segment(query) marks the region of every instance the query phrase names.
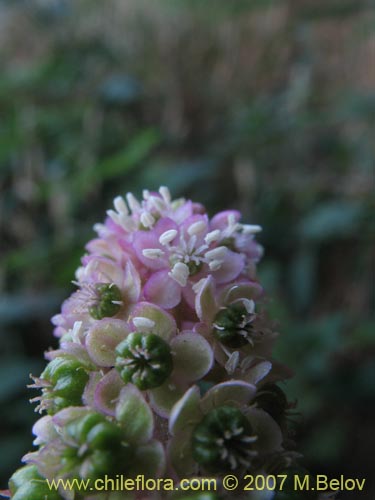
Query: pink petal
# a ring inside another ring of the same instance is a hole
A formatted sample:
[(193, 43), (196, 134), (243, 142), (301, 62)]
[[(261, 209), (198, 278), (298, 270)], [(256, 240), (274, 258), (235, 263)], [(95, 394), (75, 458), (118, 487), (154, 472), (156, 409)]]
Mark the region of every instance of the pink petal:
[(241, 217), (241, 213), (239, 211), (235, 210), (228, 210), (220, 212), (213, 217), (211, 221), (211, 230), (213, 230), (217, 229), (221, 230), (225, 229), (228, 225), (228, 216), (233, 215), (235, 219), (236, 223)]
[(261, 453), (270, 453), (278, 451), (282, 448), (282, 443), (283, 439), (281, 431), (279, 427), (269, 414), (260, 409), (250, 408), (246, 412), (246, 416), (250, 423), (253, 430), (254, 434), (258, 436), (255, 446)]
[(150, 404), (153, 409), (160, 417), (164, 418), (168, 418), (170, 414), (171, 410), (174, 405), (183, 395), (186, 389), (186, 386), (178, 386), (168, 381), (161, 386), (157, 388), (148, 391)]
[(204, 337), (194, 332), (182, 332), (171, 341), (171, 347), (174, 354), (174, 367), (173, 376), (180, 380), (191, 382), (203, 378), (211, 368), (214, 360), (213, 353), (210, 345)]
[(224, 262), (218, 270), (213, 272), (212, 274), (217, 282), (218, 283), (226, 283), (236, 278), (242, 271), (244, 267), (245, 261), (244, 255), (236, 253), (230, 250), (229, 249), (226, 256)]
[(243, 379), (247, 382), (255, 385), (267, 376), (272, 368), (272, 363), (269, 361), (261, 361), (261, 362), (249, 368), (243, 376)]
[(169, 420), (169, 430), (170, 434), (175, 435), (185, 431), (190, 427), (194, 427), (199, 422), (202, 417), (202, 413), (199, 407), (200, 393), (198, 386), (192, 386), (178, 401), (172, 408)]
[(128, 335), (129, 331), (127, 323), (117, 319), (106, 318), (95, 322), (89, 331), (86, 337), (86, 343), (87, 351), (94, 363), (101, 367), (109, 367), (114, 366), (116, 357), (115, 348)]
[(178, 227), (175, 222), (168, 218), (163, 218), (158, 220), (158, 221), (152, 230), (146, 231), (137, 231), (134, 236), (134, 242), (133, 244), (138, 258), (144, 265), (153, 270), (157, 270), (169, 267), (169, 262), (166, 254), (165, 256), (155, 259), (148, 258), (143, 255), (143, 249), (156, 249), (165, 250), (165, 247), (162, 246), (159, 241), (159, 237), (166, 231), (172, 229), (178, 230)]
[(262, 296), (264, 291), (262, 286), (258, 282), (254, 281), (242, 281), (234, 284), (222, 286), (220, 294), (219, 302), (223, 302), (225, 304), (229, 304), (238, 299), (245, 298), (253, 300), (257, 300)]
[(192, 288), (192, 283), (188, 282), (186, 286), (182, 289), (182, 294), (188, 306), (194, 311), (195, 309), (195, 293)]
[(94, 407), (94, 395), (97, 385), (100, 381), (102, 379), (102, 375), (100, 372), (96, 371), (97, 372), (90, 372), (89, 376), (89, 380), (86, 385), (82, 396), (82, 400), (85, 405), (88, 406)]
[(131, 261), (128, 261), (126, 265), (122, 286), (120, 290), (124, 290), (128, 300), (132, 303), (137, 302), (139, 298), (141, 290), (141, 282), (139, 274), (134, 266)]
[(163, 250), (162, 246), (158, 240), (158, 235), (153, 231), (139, 231), (135, 234), (134, 243), (134, 248), (136, 252), (138, 259), (146, 266), (150, 269), (155, 270), (163, 269), (168, 266), (168, 262), (165, 255), (159, 258), (153, 259), (143, 256), (143, 250), (148, 249), (158, 249)]
[(146, 299), (165, 309), (170, 309), (178, 305), (181, 299), (181, 288), (179, 284), (168, 276), (168, 271), (157, 271), (152, 275), (145, 285), (144, 290), (144, 294)]
[(193, 205), (191, 201), (189, 200), (175, 210), (173, 214), (173, 219), (178, 223), (180, 223), (192, 215), (194, 206)]
[(133, 307), (129, 320), (132, 321), (132, 318), (139, 317), (144, 317), (149, 319), (155, 322), (155, 326), (152, 328), (152, 332), (160, 336), (167, 341), (176, 333), (177, 329), (176, 322), (172, 315), (167, 312), (161, 308), (152, 303), (144, 302), (140, 302)]
[(201, 401), (201, 410), (205, 413), (216, 407), (227, 404), (237, 406), (248, 405), (256, 393), (256, 389), (254, 385), (240, 380), (229, 380), (231, 381), (224, 382), (214, 386), (206, 392)]
[(204, 322), (211, 322), (213, 319), (218, 308), (216, 304), (215, 295), (214, 284), (214, 280), (212, 276), (208, 276), (203, 284), (200, 288), (196, 296), (195, 301), (195, 306), (196, 312), (200, 320)]
[(94, 403), (97, 409), (102, 412), (106, 414), (111, 416), (115, 416), (115, 410), (121, 389), (125, 386), (119, 375), (116, 369), (113, 369), (107, 373), (97, 385), (94, 395)]
[(82, 417), (87, 414), (90, 410), (89, 408), (81, 407), (69, 407), (61, 410), (52, 417), (53, 423), (56, 426), (63, 429), (72, 421)]
[(205, 228), (196, 235), (197, 237), (195, 246), (196, 248), (203, 244), (204, 244), (204, 239), (209, 229), (209, 224), (207, 215), (196, 214), (189, 217), (182, 223), (180, 227), (184, 235), (186, 240), (189, 240), (190, 236), (188, 232), (189, 227), (193, 224), (199, 222), (204, 222)]

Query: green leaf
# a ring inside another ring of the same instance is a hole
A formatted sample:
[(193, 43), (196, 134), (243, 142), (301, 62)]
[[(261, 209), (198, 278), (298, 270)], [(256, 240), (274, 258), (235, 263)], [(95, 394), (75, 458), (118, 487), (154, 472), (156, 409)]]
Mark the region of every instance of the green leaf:
[(334, 201), (323, 205), (319, 205), (311, 212), (305, 216), (300, 227), (299, 233), (302, 238), (315, 242), (323, 242), (332, 240), (338, 238), (347, 237), (359, 231), (359, 227), (363, 214), (363, 209), (360, 204), (340, 201)]
[(76, 193), (81, 196), (92, 188), (94, 184), (100, 181), (111, 179), (129, 172), (138, 166), (147, 156), (150, 152), (152, 148), (158, 144), (160, 140), (160, 134), (153, 128), (149, 128), (139, 132), (137, 136), (132, 139), (127, 145), (116, 153), (93, 166), (78, 173), (72, 180), (72, 186)]

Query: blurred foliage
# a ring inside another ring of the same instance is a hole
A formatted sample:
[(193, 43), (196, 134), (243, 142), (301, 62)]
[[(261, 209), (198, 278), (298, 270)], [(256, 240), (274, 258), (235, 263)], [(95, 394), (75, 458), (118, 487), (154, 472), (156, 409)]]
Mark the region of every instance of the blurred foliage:
[(0, 235), (2, 243), (0, 278), (3, 294), (0, 304), (2, 429), (0, 450), (3, 482), (31, 444), (30, 427), (34, 417), (24, 389), (30, 372), (41, 372), (41, 352), (54, 342), (48, 320), (72, 289), (70, 284), (86, 241), (93, 236), (92, 223), (100, 221), (114, 196), (166, 184), (175, 196), (191, 197), (208, 205), (210, 213), (232, 206), (242, 210), (247, 221), (264, 225), (261, 241), (266, 251), (259, 273), (269, 293), (271, 314), (279, 320), (281, 335), (277, 356), (295, 369), (297, 375), (286, 387), (291, 398), (296, 398), (304, 420), (299, 419), (298, 433), (308, 467), (317, 473), (356, 474), (362, 477), (370, 472), (375, 437), (373, 433), (375, 377), (374, 257), (375, 53), (375, 11), (372, 2), (356, 0), (217, 0), (206, 2), (193, 0), (123, 1), (54, 0), (4, 1), (0, 1)]

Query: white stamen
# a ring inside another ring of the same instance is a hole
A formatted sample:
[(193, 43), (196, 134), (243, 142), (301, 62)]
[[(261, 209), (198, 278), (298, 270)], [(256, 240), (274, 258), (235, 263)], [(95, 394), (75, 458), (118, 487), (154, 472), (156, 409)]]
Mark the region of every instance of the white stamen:
[(243, 436), (242, 438), (241, 436), (241, 441), (248, 444), (256, 442), (258, 438), (257, 436)]
[(231, 454), (229, 457), (229, 459), (231, 470), (234, 470), (237, 466), (237, 461), (235, 456)]
[(211, 271), (215, 271), (219, 269), (221, 267), (222, 263), (222, 261), (220, 260), (214, 260), (209, 263), (209, 267)]
[(142, 192), (144, 200), (148, 200), (150, 196), (150, 194), (149, 190), (143, 190), (143, 192)]
[(166, 231), (159, 237), (159, 241), (162, 245), (166, 245), (168, 244), (175, 238), (177, 234), (177, 230), (173, 229), (171, 229)]
[(149, 200), (160, 213), (161, 213), (166, 209), (166, 205), (164, 201), (160, 198), (155, 196), (151, 196)]
[(221, 246), (209, 251), (208, 250), (205, 254), (205, 257), (210, 260), (223, 260), (225, 257), (228, 251), (228, 248), (224, 246)]
[(160, 249), (154, 248), (156, 249), (143, 249), (142, 252), (143, 256), (150, 259), (156, 259), (161, 258), (164, 254), (164, 252)]
[(148, 212), (142, 212), (140, 219), (141, 223), (147, 228), (152, 227), (155, 222), (155, 218)]
[(167, 187), (163, 186), (161, 186), (159, 190), (159, 192), (166, 203), (170, 203), (171, 199), (171, 195), (169, 190)]
[(99, 234), (99, 235), (107, 230), (106, 226), (103, 224), (99, 223), (95, 223), (93, 226), (94, 231)]
[(220, 230), (217, 229), (210, 232), (205, 236), (205, 241), (208, 245), (209, 244), (220, 239), (221, 234)]
[(262, 227), (258, 225), (242, 224), (242, 232), (245, 234), (254, 234), (258, 233), (262, 231)]
[(187, 265), (181, 262), (177, 262), (173, 267), (172, 271), (167, 274), (183, 287), (185, 287), (187, 283), (187, 281), (189, 274), (189, 269)]
[(246, 310), (248, 314), (253, 314), (255, 309), (255, 303), (253, 300), (249, 299), (242, 299), (242, 302), (245, 307)]
[(236, 351), (232, 353), (229, 358), (225, 365), (225, 368), (228, 373), (229, 374), (233, 374), (237, 367), (239, 362), (240, 355), (238, 351)]
[(87, 451), (88, 450), (88, 446), (87, 443), (85, 443), (81, 445), (79, 449), (77, 455), (79, 456), (77, 457), (82, 457)]
[(240, 365), (241, 369), (242, 372), (246, 372), (250, 367), (254, 360), (254, 357), (252, 356), (246, 356), (242, 361)]
[(201, 292), (200, 291), (202, 287), (203, 287), (206, 282), (207, 278), (203, 278), (198, 281), (198, 282), (194, 284), (192, 288), (195, 293)]
[(132, 212), (134, 212), (138, 211), (141, 207), (140, 203), (138, 201), (132, 193), (127, 193), (126, 198), (129, 206)]
[(119, 214), (129, 215), (129, 211), (127, 207), (123, 198), (124, 197), (119, 196), (115, 198), (113, 202), (115, 208)]
[(135, 326), (137, 330), (148, 330), (152, 329), (155, 325), (154, 321), (148, 318), (144, 317), (135, 317), (132, 319), (134, 326)]
[(160, 363), (149, 363), (149, 366), (153, 369), (155, 370), (160, 369), (161, 365)]
[(232, 226), (236, 224), (236, 219), (234, 214), (232, 213), (230, 214), (229, 214), (227, 219), (229, 227), (230, 226)]
[(190, 236), (196, 235), (203, 231), (206, 227), (206, 225), (204, 221), (198, 221), (190, 225), (187, 231)]
[(243, 430), (243, 427), (239, 427), (237, 428), (236, 426), (236, 428), (232, 430), (232, 434), (233, 436), (237, 436), (241, 434), (242, 434)]
[(119, 214), (113, 210), (107, 210), (106, 212), (107, 214), (116, 224), (121, 225), (121, 218)]
[(75, 321), (74, 325), (71, 331), (71, 335), (73, 342), (77, 343), (81, 343), (81, 341), (80, 336), (83, 331), (83, 329), (82, 325), (83, 325), (82, 321)]
[(120, 214), (112, 210), (107, 210), (107, 214), (115, 223), (116, 224), (122, 227), (129, 232), (131, 232), (137, 229), (135, 221), (129, 216), (124, 213), (121, 212)]

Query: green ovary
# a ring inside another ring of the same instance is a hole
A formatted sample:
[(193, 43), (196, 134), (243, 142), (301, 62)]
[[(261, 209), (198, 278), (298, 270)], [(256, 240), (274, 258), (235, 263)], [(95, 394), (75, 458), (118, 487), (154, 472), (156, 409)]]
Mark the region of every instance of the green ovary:
[(170, 347), (162, 338), (157, 335), (150, 333), (131, 333), (128, 337), (117, 346), (116, 351), (118, 355), (116, 359), (116, 367), (125, 383), (132, 383), (137, 386), (141, 391), (158, 387), (164, 383), (171, 373), (173, 368), (173, 361)]
[(43, 389), (41, 399), (46, 401), (45, 406), (49, 414), (53, 414), (65, 407), (70, 406), (82, 406), (82, 396), (85, 386), (89, 379), (89, 375), (80, 363), (74, 359), (67, 357), (57, 357), (50, 362), (42, 374), (40, 378), (50, 384), (50, 385)]
[(213, 323), (214, 327), (213, 334), (218, 341), (227, 346), (233, 348), (238, 348), (246, 345), (249, 341), (248, 339), (253, 329), (251, 318), (244, 305), (240, 303), (236, 303), (230, 305), (227, 307), (220, 310), (216, 315)]
[(99, 320), (108, 317), (112, 317), (118, 313), (121, 307), (122, 298), (121, 293), (118, 287), (113, 283), (99, 283), (95, 285), (95, 295), (96, 295), (94, 303), (89, 307), (89, 312), (91, 316), (95, 319)]
[(102, 477), (106, 475), (113, 477), (117, 474), (126, 472), (126, 467), (130, 464), (134, 454), (130, 445), (124, 441), (121, 428), (98, 413), (91, 413), (68, 425), (66, 431), (78, 445), (77, 447), (67, 447), (62, 455), (62, 459), (63, 471), (68, 473), (79, 468), (81, 477), (94, 479)]
[(192, 443), (193, 457), (198, 463), (210, 472), (218, 472), (228, 470), (235, 470), (242, 467), (247, 468), (250, 466), (252, 460), (257, 454), (253, 447), (254, 442), (258, 439), (253, 434), (251, 426), (246, 417), (236, 408), (229, 406), (222, 406), (210, 411), (197, 426), (193, 432)]

